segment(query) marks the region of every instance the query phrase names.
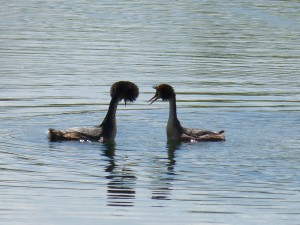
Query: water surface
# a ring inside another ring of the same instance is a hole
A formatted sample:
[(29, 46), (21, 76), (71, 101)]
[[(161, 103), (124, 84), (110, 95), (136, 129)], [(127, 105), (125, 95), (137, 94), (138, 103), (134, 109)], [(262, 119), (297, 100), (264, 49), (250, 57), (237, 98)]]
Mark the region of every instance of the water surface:
[[(300, 56), (299, 38), (300, 32), (300, 3), (296, 1), (182, 1), (83, 1), (15, 1), (2, 2), (0, 8), (0, 182), (0, 224), (9, 224), (190, 224), (297, 224), (300, 219), (300, 148)], [(75, 142), (51, 143), (46, 140), (47, 127), (61, 128), (96, 125), (100, 123), (105, 115), (110, 98), (109, 91), (111, 84), (120, 80), (130, 80), (140, 87), (140, 96), (136, 102), (125, 107), (122, 103), (117, 111), (118, 134), (114, 145)], [(179, 118), (184, 126), (226, 131), (226, 143), (182, 143), (178, 145), (167, 145), (165, 131), (168, 114), (168, 103), (158, 102), (150, 106), (146, 103), (154, 94), (152, 86), (162, 82), (171, 84), (177, 92)]]

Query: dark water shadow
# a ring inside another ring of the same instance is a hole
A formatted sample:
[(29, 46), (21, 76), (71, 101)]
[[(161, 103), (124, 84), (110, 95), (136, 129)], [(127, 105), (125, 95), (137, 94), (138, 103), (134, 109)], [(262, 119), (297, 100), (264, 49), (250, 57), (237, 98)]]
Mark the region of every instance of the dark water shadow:
[(166, 145), (166, 147), (168, 155), (168, 172), (169, 170), (170, 174), (173, 174), (174, 176), (174, 167), (176, 163), (175, 156), (175, 152), (180, 149), (182, 143), (178, 141), (168, 141)]
[(107, 206), (118, 206), (125, 207), (134, 206), (134, 201), (136, 193), (135, 189), (136, 181), (136, 177), (134, 173), (126, 163), (126, 159), (123, 161), (118, 163), (116, 160), (116, 150), (115, 143), (104, 143), (105, 148), (102, 154), (108, 159), (108, 163), (105, 170), (109, 174), (105, 177), (108, 181), (107, 186)]
[(172, 185), (176, 175), (175, 169), (176, 159), (175, 161), (176, 152), (180, 147), (181, 144), (178, 142), (167, 142), (166, 146), (167, 158), (167, 162), (164, 162), (163, 167), (159, 164), (158, 167), (162, 171), (159, 171), (153, 179), (153, 183), (154, 183), (152, 190), (152, 199), (155, 200), (171, 200)]

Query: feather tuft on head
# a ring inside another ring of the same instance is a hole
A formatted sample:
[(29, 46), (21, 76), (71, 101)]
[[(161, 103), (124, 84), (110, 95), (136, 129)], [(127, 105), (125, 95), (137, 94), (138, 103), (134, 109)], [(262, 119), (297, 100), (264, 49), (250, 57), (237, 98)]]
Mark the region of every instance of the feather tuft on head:
[(133, 83), (129, 81), (118, 81), (112, 85), (110, 92), (111, 97), (117, 97), (121, 99), (121, 100), (124, 99), (125, 104), (128, 102), (134, 102), (137, 98), (139, 95), (139, 88)]
[(175, 96), (175, 92), (172, 86), (171, 86), (167, 84), (160, 84), (152, 87), (156, 90), (156, 92), (153, 98), (152, 98), (147, 102), (151, 102), (151, 104), (156, 101), (156, 100), (161, 99), (164, 101), (168, 101), (170, 98)]

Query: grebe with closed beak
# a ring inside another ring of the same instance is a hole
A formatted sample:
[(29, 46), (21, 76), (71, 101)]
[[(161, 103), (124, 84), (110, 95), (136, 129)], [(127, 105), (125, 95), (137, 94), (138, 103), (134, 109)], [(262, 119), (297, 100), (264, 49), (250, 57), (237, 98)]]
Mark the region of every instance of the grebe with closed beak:
[(139, 94), (139, 90), (137, 86), (133, 83), (128, 81), (120, 81), (113, 84), (110, 91), (111, 99), (107, 113), (104, 119), (100, 125), (91, 127), (76, 127), (67, 129), (62, 131), (49, 128), (48, 131), (48, 137), (49, 141), (74, 141), (78, 140), (83, 141), (92, 141), (109, 142), (114, 141), (117, 132), (116, 119), (116, 112), (118, 104), (123, 99), (125, 103), (125, 106), (127, 102), (134, 102), (137, 98)]
[(167, 132), (167, 136), (168, 140), (186, 141), (195, 142), (202, 141), (200, 142), (207, 141), (225, 141), (224, 131), (214, 132), (207, 130), (198, 129), (192, 128), (185, 128), (181, 126), (180, 122), (177, 117), (176, 106), (176, 95), (173, 87), (167, 84), (161, 84), (155, 87), (156, 93), (153, 98), (148, 101), (151, 104), (160, 98), (164, 101), (169, 101), (169, 117), (166, 130)]

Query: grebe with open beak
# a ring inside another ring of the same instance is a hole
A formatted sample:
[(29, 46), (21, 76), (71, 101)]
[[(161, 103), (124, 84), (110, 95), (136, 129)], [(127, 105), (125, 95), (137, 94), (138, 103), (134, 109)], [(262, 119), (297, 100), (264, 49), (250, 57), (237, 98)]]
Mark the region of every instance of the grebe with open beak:
[(48, 137), (49, 141), (74, 141), (78, 140), (83, 141), (94, 141), (107, 142), (114, 141), (117, 132), (116, 119), (116, 112), (118, 104), (123, 99), (125, 103), (125, 106), (127, 102), (134, 102), (137, 98), (139, 94), (139, 90), (137, 86), (133, 83), (128, 81), (120, 81), (113, 84), (110, 91), (111, 99), (107, 113), (104, 119), (100, 125), (91, 127), (76, 127), (67, 129), (62, 131), (49, 128), (48, 131)]
[(164, 101), (169, 101), (169, 117), (166, 130), (167, 132), (167, 136), (168, 140), (187, 141), (193, 142), (204, 141), (225, 141), (224, 131), (214, 132), (207, 130), (198, 129), (194, 128), (185, 128), (181, 126), (180, 122), (177, 117), (176, 106), (176, 95), (173, 87), (167, 84), (161, 84), (155, 87), (156, 93), (153, 98), (148, 101), (151, 104), (160, 98)]

